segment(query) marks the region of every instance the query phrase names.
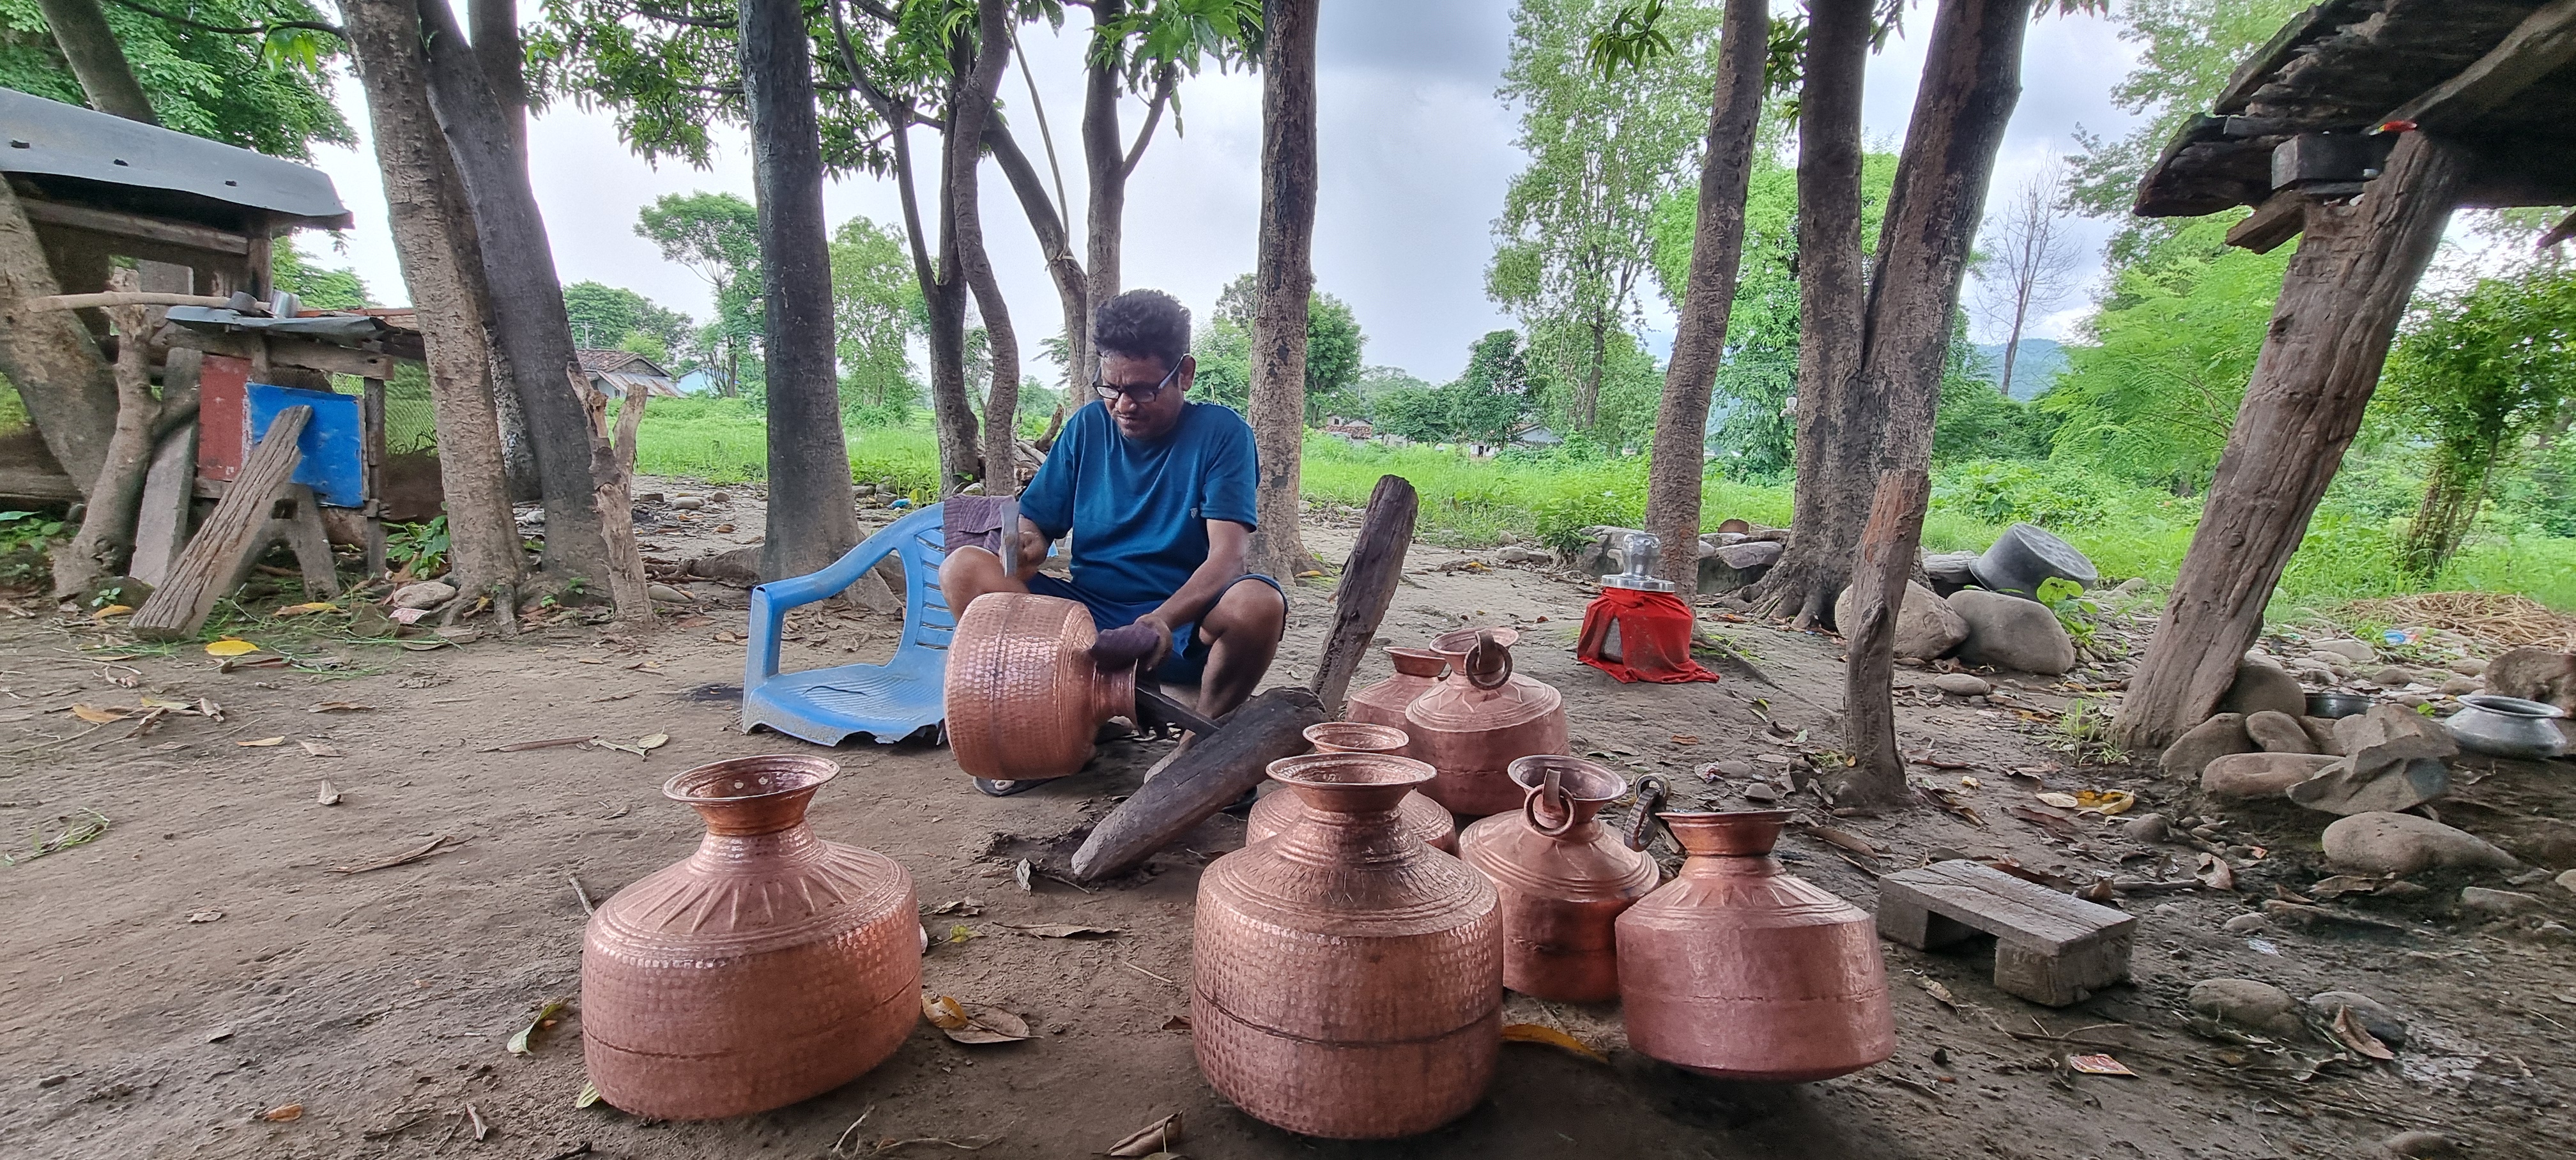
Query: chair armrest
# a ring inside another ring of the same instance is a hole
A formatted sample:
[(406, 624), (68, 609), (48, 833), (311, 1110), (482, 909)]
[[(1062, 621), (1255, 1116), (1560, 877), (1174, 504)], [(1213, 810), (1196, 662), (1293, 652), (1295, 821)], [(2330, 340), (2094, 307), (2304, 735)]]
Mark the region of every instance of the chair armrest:
[(820, 601), (849, 588), (884, 559), (898, 550), (906, 537), (917, 533), (922, 525), (938, 526), (941, 505), (932, 504), (885, 527), (817, 573), (756, 585), (751, 591), (747, 628), (750, 638), (745, 671), (746, 690), (778, 675), (780, 668), (780, 635), (786, 613), (793, 608)]

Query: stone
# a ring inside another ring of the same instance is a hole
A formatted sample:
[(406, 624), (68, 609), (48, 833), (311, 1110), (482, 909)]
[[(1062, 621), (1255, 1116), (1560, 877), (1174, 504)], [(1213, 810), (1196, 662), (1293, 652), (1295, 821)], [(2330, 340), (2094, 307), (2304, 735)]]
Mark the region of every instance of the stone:
[(683, 590), (665, 583), (653, 582), (648, 585), (648, 595), (651, 601), (669, 603), (695, 603), (695, 597)]
[(2276, 797), (2343, 759), (2321, 755), (2265, 752), (2224, 755), (2209, 761), (2200, 777), (2199, 784), (2203, 791), (2217, 797), (2243, 799)]
[(2345, 754), (2377, 761), (2395, 761), (2428, 758), (2446, 759), (2458, 755), (2458, 747), (2443, 725), (2419, 713), (2390, 705), (2374, 705), (2367, 712), (2337, 720), (2333, 731)]
[(1944, 597), (1976, 583), (1970, 567), (1977, 558), (1977, 553), (1939, 553), (1925, 555), (1922, 560), (1924, 571), (1933, 589)]
[(2300, 1018), (2298, 1001), (2281, 988), (2255, 980), (2236, 978), (2216, 978), (2195, 983), (2187, 992), (2187, 1003), (2194, 1011), (2231, 1024), (2285, 1037), (2304, 1037), (2304, 1024)]
[(2366, 1031), (2376, 1038), (2393, 1047), (2403, 1045), (2407, 1035), (2407, 1024), (2386, 1006), (2366, 995), (2351, 991), (2329, 990), (2308, 997), (2303, 1003), (2309, 1012), (2322, 1021), (2331, 1023), (2339, 1011), (2350, 1010)]
[(868, 497), (876, 495), (878, 490), (877, 485), (866, 483), (862, 483), (854, 485), (854, 494), (863, 497)]
[[(1896, 620), (1893, 653), (1898, 658), (1934, 659), (1946, 655), (1967, 638), (1969, 630), (1965, 620), (1928, 587), (1908, 581)], [(1835, 623), (1848, 633), (1851, 622), (1852, 591), (1847, 585), (1839, 595), (1834, 606)]]
[(1496, 554), (1496, 559), (1503, 564), (1544, 563), (1552, 559), (1551, 554), (1518, 546), (1506, 546), (1499, 549)]
[(1983, 679), (1967, 673), (1943, 673), (1930, 677), (1926, 683), (1943, 693), (1961, 697), (1984, 696), (1993, 693), (1993, 686)]
[(2128, 819), (2122, 823), (2122, 832), (2129, 840), (2143, 844), (2156, 844), (2168, 840), (2171, 835), (2171, 824), (2161, 813), (2147, 813)]
[(2357, 639), (2341, 638), (2313, 642), (2313, 647), (2318, 650), (2338, 654), (2351, 664), (2375, 664), (2379, 658), (2377, 650), (2368, 643)]
[(2407, 876), (2433, 868), (2517, 869), (2521, 864), (2503, 850), (2465, 831), (2411, 814), (2376, 812), (2346, 816), (2326, 827), (2321, 839), (2327, 866), (2341, 873)]
[(2218, 704), (2218, 711), (2249, 714), (2269, 711), (2295, 716), (2305, 713), (2306, 695), (2297, 678), (2275, 664), (2240, 661), (2235, 679)]
[(1946, 603), (1964, 620), (1969, 633), (1954, 654), (1966, 664), (2052, 675), (2062, 674), (2075, 666), (2076, 654), (2073, 642), (2052, 611), (2034, 601), (1976, 589), (1965, 589), (1948, 596)]
[(2508, 918), (2545, 909), (2545, 903), (2536, 896), (2520, 892), (2469, 886), (2462, 889), (2459, 901), (2460, 911), (2473, 916), (2489, 919)]
[(1739, 779), (1747, 779), (1757, 776), (1757, 771), (1752, 762), (1740, 759), (1729, 759), (1712, 762), (1707, 768), (1724, 777)]
[(1698, 573), (1698, 591), (1703, 594), (1730, 592), (1748, 585), (1762, 577), (1784, 552), (1785, 544), (1771, 540), (1712, 543), (1716, 534), (1702, 536)]
[(2553, 880), (2556, 886), (2572, 894), (2576, 894), (2576, 868), (2558, 873)]
[(729, 492), (717, 491), (707, 497), (711, 503), (720, 504), (729, 504), (733, 498)]
[(2511, 649), (2498, 656), (2483, 675), (2487, 689), (2496, 694), (2554, 705), (2576, 716), (2576, 653), (2527, 646)]
[(2148, 585), (2146, 577), (2132, 577), (2122, 581), (2110, 590), (2111, 594), (2119, 596), (2133, 596), (2145, 590)]
[(2483, 682), (2474, 677), (2455, 675), (2444, 679), (2435, 689), (2442, 696), (2456, 697), (2475, 693), (2483, 687)]
[(419, 581), (402, 587), (393, 593), (389, 600), (393, 608), (429, 610), (445, 603), (457, 596), (457, 588), (440, 581)]
[(2450, 671), (2464, 676), (2475, 677), (2481, 676), (2488, 666), (2488, 662), (2483, 659), (2471, 657), (2463, 657), (2449, 661), (2446, 666)]
[(2267, 928), (2270, 924), (2269, 916), (2261, 913), (2244, 913), (2229, 918), (2222, 925), (2223, 930), (2230, 933), (2246, 933)]
[(705, 507), (707, 502), (704, 497), (689, 495), (680, 495), (672, 498), (669, 505), (676, 510), (689, 511), (699, 510)]
[(2312, 754), (2317, 752), (2316, 745), (2295, 715), (2266, 710), (2246, 715), (2245, 726), (2248, 734), (2258, 747), (2267, 753)]
[(2395, 1134), (2379, 1142), (2381, 1148), (2397, 1156), (2412, 1158), (2446, 1155), (2454, 1152), (2454, 1146), (2448, 1137), (2438, 1132), (2423, 1130), (2413, 1130)]
[(2316, 752), (2343, 757), (2344, 751), (2340, 741), (2336, 739), (2333, 729), (2334, 719), (2310, 716), (2300, 716), (2299, 723), (2308, 736)]
[(2398, 666), (2387, 666), (2376, 671), (2371, 678), (2374, 683), (2386, 688), (2403, 688), (2417, 682), (2416, 674), (2409, 670)]
[(2225, 755), (2255, 752), (2258, 748), (2246, 730), (2244, 716), (2236, 713), (2219, 713), (2187, 731), (2162, 753), (2161, 766), (2166, 776), (2177, 779), (2196, 779), (2212, 760)]
[(2328, 759), (2332, 763), (2310, 778), (2287, 788), (2285, 794), (2291, 801), (2308, 808), (2341, 815), (2403, 811), (2443, 796), (2448, 790), (2449, 766), (2439, 759), (2425, 758), (2377, 763), (2358, 755)]

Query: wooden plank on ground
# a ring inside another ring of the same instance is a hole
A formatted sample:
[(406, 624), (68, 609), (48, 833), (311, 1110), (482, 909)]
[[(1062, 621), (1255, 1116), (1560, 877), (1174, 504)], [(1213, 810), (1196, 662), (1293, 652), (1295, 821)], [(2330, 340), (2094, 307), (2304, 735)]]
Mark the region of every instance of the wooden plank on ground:
[(267, 524), (279, 491), (287, 485), (301, 457), (296, 443), (312, 415), (312, 407), (299, 405), (283, 408), (248, 457), (227, 493), (184, 550), (166, 580), (134, 615), (131, 626), (144, 639), (169, 640), (193, 638), (226, 589), (225, 585), (267, 541)]
[(1379, 626), (1395, 592), (1418, 515), (1418, 494), (1412, 485), (1401, 477), (1386, 474), (1379, 480), (1368, 503), (1361, 529), (1336, 588), (1334, 621), (1310, 688), (1314, 691), (1328, 717), (1339, 717), (1347, 689)]
[(1216, 733), (1195, 739), (1098, 824), (1071, 860), (1074, 878), (1086, 883), (1127, 873), (1262, 782), (1269, 762), (1307, 750), (1303, 729), (1326, 719), (1321, 703), (1306, 688), (1282, 687), (1259, 693), (1221, 721)]
[(1950, 860), (1884, 877), (1879, 881), (1882, 903), (1892, 896), (1983, 932), (2052, 953), (2135, 926), (2134, 916), (2050, 889), (1972, 861)]

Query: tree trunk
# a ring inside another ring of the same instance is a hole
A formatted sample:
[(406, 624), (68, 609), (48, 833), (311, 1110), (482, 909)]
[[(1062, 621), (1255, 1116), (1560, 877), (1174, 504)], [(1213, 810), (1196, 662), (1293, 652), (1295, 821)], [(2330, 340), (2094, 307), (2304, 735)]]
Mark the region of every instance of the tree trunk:
[(798, 6), (785, 0), (750, 0), (739, 7), (738, 49), (750, 118), (763, 275), (769, 500), (761, 575), (772, 580), (820, 571), (857, 543), (848, 455), (839, 414), (827, 225), (822, 200), (823, 169), (812, 76), (810, 40)]
[(162, 308), (125, 307), (112, 310), (120, 340), (114, 372), (119, 404), (112, 435), (98, 473), (86, 491), (87, 504), (81, 525), (69, 544), (55, 551), (53, 558), (54, 596), (59, 601), (73, 598), (106, 577), (121, 574), (131, 556), (145, 475), (155, 445), (152, 432), (160, 407), (149, 382), (155, 349), (149, 337), (161, 325)]
[(484, 267), (501, 344), (533, 431), (546, 514), (545, 567), (551, 582), (605, 578), (610, 566), (591, 476), (587, 418), (568, 376), (576, 364), (568, 319), (543, 217), (499, 103), (446, 3), (418, 5), (427, 53), (430, 100), (457, 167), (484, 253)]
[(1584, 377), (1576, 397), (1574, 417), (1579, 428), (1588, 431), (1598, 423), (1598, 403), (1605, 371), (1608, 322), (1596, 317), (1589, 327), (1591, 338)]
[(1019, 349), (1007, 306), (989, 258), (981, 226), (979, 173), (985, 127), (991, 120), (994, 96), (1009, 59), (1012, 11), (1008, 0), (978, 0), (978, 33), (968, 92), (950, 108), (948, 134), (955, 145), (948, 154), (950, 170), (951, 229), (960, 270), (982, 315), (987, 334), (991, 377), (985, 400), (979, 451), (985, 495), (1010, 496), (1017, 491), (1013, 444), (1019, 383)]
[(1318, 184), (1315, 83), (1318, 0), (1263, 0), (1264, 129), (1262, 158), (1263, 206), (1258, 246), (1249, 407), (1258, 458), (1257, 530), (1251, 545), (1249, 566), (1287, 582), (1314, 566), (1299, 529), (1302, 439), (1310, 298), (1312, 290), (1311, 247)]
[[(1125, 17), (1126, 0), (1093, 0), (1093, 38), (1086, 61), (1084, 108), (1080, 127), (1087, 181), (1086, 243), (1087, 302), (1103, 304), (1121, 292), (1125, 164), (1120, 117), (1124, 62), (1102, 55), (1117, 53), (1124, 43), (1104, 31)], [(1088, 383), (1095, 372), (1086, 355), (1074, 381)], [(1078, 348), (1089, 352), (1087, 332)]]
[(343, 7), (353, 59), (365, 95), (388, 208), (388, 222), (425, 341), (450, 549), (450, 581), (462, 592), (490, 592), (498, 608), (514, 609), (524, 557), (507, 491), (505, 460), (493, 386), (488, 386), (491, 362), (481, 304), (471, 289), (481, 271), (468, 213), (452, 175), (452, 163), (430, 107), (420, 25), (414, 0), (349, 0)]
[[(597, 481), (597, 501), (612, 565), (608, 579), (615, 619), (648, 628), (654, 625), (648, 580), (633, 527), (631, 482), (636, 438), (649, 395), (649, 385), (635, 382), (626, 388), (612, 441), (606, 410), (606, 390), (591, 390), (585, 381), (581, 387), (591, 432), (591, 474)], [(773, 509), (777, 490), (772, 484)]]
[(1036, 171), (1005, 126), (997, 120), (988, 120), (984, 138), (1020, 201), (1033, 230), (1059, 297), (1065, 331), (1067, 356), (1066, 379), (1068, 392), (1087, 388), (1093, 378), (1090, 354), (1088, 280), (1081, 265), (1072, 258), (1067, 230)]
[(428, 139), (438, 146), (425, 160), (436, 167), (439, 209), (437, 232), (445, 237), (464, 293), (463, 305), (478, 322), (483, 335), (475, 345), (484, 353), (481, 391), (496, 416), (506, 485), (504, 503), (539, 502), (544, 494), (534, 437), (518, 388), (518, 381), (506, 353), (487, 278), (485, 254), (453, 155), (439, 136)]
[(1691, 261), (1653, 438), (1645, 523), (1666, 547), (1658, 559), (1662, 576), (1686, 592), (1696, 592), (1698, 573), (1697, 537), (1701, 520), (1707, 422), (1712, 386), (1723, 356), (1725, 335), (1737, 284), (1755, 132), (1763, 98), (1769, 22), (1767, 0), (1727, 0), (1721, 37), (1722, 52), (1700, 182)]
[(41, 13), (91, 106), (101, 112), (148, 124), (160, 123), (106, 21), (97, 0), (40, 0)]
[[(511, 500), (532, 501), (542, 499), (543, 483), (527, 411), (520, 398), (516, 373), (506, 354), (499, 321), (493, 312), (489, 283), (482, 270), (482, 247), (468, 229), (471, 261), (467, 286), (486, 324), (486, 349), (492, 353), (493, 404), (499, 420)], [(516, 19), (515, 0), (469, 0), (467, 18), (471, 26), (473, 52), (500, 108), (517, 167), (523, 172), (528, 164), (525, 48)], [(447, 167), (449, 182), (459, 183), (452, 160)], [(456, 200), (463, 203), (460, 183)]]
[(2411, 131), (2400, 138), (2382, 173), (2353, 204), (2308, 206), (2300, 246), (2288, 265), (2273, 320), (2166, 608), (2115, 723), (2116, 738), (2135, 753), (2159, 749), (2210, 715), (2261, 630), (2264, 608), (2363, 417), (2398, 321), (2451, 215), (2471, 161), (2465, 151), (2436, 136)]
[(526, 154), (526, 128), (527, 92), (524, 74), (525, 52), (516, 18), (515, 0), (468, 0), (468, 20), (471, 26), (473, 50), (500, 109), (514, 148), (524, 161)]
[(47, 259), (45, 251), (9, 182), (0, 179), (0, 374), (13, 384), (48, 451), (84, 493), (97, 479), (117, 422), (119, 395), (113, 372), (90, 331), (70, 311), (25, 309), (22, 302), (64, 293)]
[(1840, 796), (1856, 803), (1887, 804), (1901, 799), (1905, 789), (1905, 763), (1899, 751), (1892, 694), (1893, 652), (1896, 619), (1914, 563), (1930, 489), (1928, 473), (1920, 469), (1884, 473), (1876, 489), (1853, 579), (1853, 622), (1842, 626), (1846, 642), (1844, 705), (1844, 750), (1852, 755), (1853, 769), (1843, 780)]

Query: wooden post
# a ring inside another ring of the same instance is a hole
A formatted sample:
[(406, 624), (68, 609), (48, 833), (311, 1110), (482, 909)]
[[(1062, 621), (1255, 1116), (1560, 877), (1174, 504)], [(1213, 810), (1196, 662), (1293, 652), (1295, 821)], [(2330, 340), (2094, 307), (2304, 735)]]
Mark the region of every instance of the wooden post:
[(1071, 859), (1073, 877), (1086, 883), (1126, 873), (1261, 783), (1270, 762), (1308, 749), (1302, 730), (1327, 718), (1320, 700), (1303, 688), (1281, 687), (1260, 693), (1223, 719), (1216, 733), (1196, 739), (1101, 821)]
[[(160, 445), (147, 472), (137, 520), (134, 549), (126, 573), (156, 587), (166, 580), (187, 542), (196, 473), (197, 425), (190, 421), (166, 437)], [(174, 350), (171, 357), (174, 365), (183, 352)]]
[(1410, 482), (1396, 475), (1384, 475), (1376, 484), (1364, 515), (1361, 530), (1343, 570), (1335, 592), (1335, 618), (1310, 688), (1322, 704), (1327, 718), (1339, 718), (1347, 689), (1371, 643), (1395, 592), (1418, 515), (1418, 494)]
[(2158, 750), (2211, 714), (2260, 632), (2266, 605), (2359, 424), (2379, 376), (2395, 327), (2450, 217), (2471, 161), (2464, 151), (2431, 134), (2407, 133), (2358, 202), (2307, 207), (2304, 236), (2287, 269), (2272, 322), (2176, 584), (2115, 724), (2116, 737), (2133, 752)]
[(1929, 494), (1928, 472), (1918, 469), (1887, 471), (1879, 477), (1852, 579), (1853, 622), (1840, 625), (1846, 640), (1844, 716), (1845, 747), (1855, 763), (1845, 796), (1882, 803), (1898, 800), (1903, 792), (1905, 767), (1897, 744), (1892, 689), (1894, 627), (1915, 560)]
[(608, 549), (608, 582), (616, 619), (650, 625), (653, 619), (648, 584), (633, 527), (630, 479), (635, 450), (634, 443), (650, 388), (631, 385), (623, 399), (612, 444), (606, 413), (605, 387), (593, 388), (577, 363), (566, 368), (580, 397), (584, 400), (590, 434), (592, 455), (589, 473), (594, 482), (599, 525)]
[(268, 542), (267, 525), (281, 488), (287, 484), (301, 456), (296, 442), (313, 414), (310, 406), (294, 405), (281, 410), (199, 532), (191, 540), (167, 579), (134, 615), (131, 622), (138, 636), (152, 640), (175, 640), (194, 637), (226, 589), (221, 582), (233, 577), (248, 559)]
[(383, 515), (383, 469), (386, 458), (385, 409), (385, 380), (371, 377), (362, 379), (362, 454), (364, 489), (364, 530), (365, 576), (370, 579), (380, 578), (388, 572)]

